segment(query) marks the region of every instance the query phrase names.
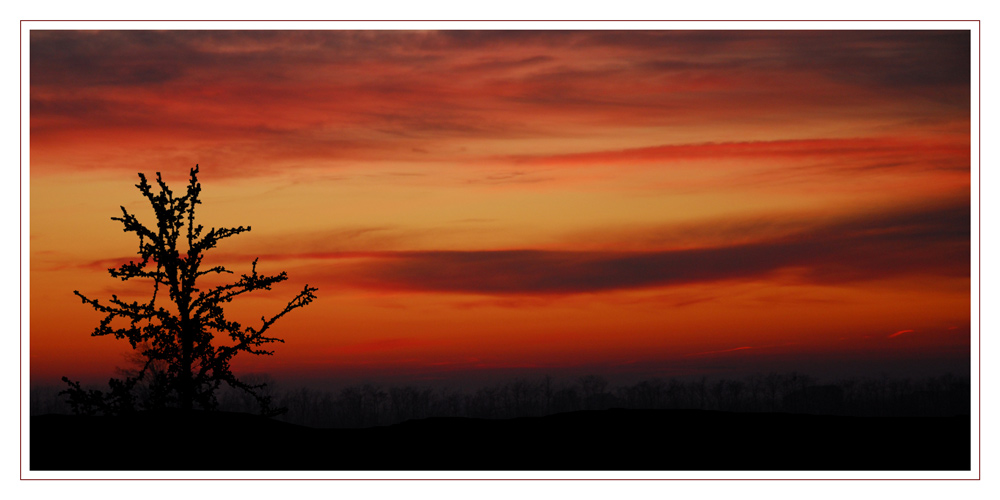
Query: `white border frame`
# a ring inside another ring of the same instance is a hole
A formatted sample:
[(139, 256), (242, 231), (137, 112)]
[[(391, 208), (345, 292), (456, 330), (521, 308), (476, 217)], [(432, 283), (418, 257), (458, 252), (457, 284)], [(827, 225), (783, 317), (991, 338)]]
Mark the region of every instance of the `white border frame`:
[[(572, 479), (913, 479), (980, 479), (980, 315), (979, 216), (980, 196), (980, 27), (977, 21), (572, 21), (23, 21), (21, 25), (21, 79), (21, 155), (21, 310), (20, 355), (21, 479)], [(458, 30), (569, 29), (602, 30), (616, 29), (685, 30), (779, 30), (967, 29), (971, 31), (972, 84), (971, 93), (971, 182), (972, 228), (971, 307), (972, 455), (972, 470), (967, 472), (941, 471), (781, 471), (767, 472), (745, 471), (599, 471), (438, 471), (434, 472), (350, 471), (263, 472), (259, 471), (172, 471), (44, 472), (28, 470), (29, 399), (30, 265), (30, 172), (29, 103), (30, 31), (34, 29), (138, 29), (201, 30), (205, 29), (318, 30), (337, 29), (362, 30), (389, 29), (395, 30), (424, 29)]]

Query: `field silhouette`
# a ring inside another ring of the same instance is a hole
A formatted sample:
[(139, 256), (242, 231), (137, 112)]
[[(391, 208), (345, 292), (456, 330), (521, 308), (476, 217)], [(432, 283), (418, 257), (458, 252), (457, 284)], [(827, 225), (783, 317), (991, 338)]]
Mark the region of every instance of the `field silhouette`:
[[(520, 379), (466, 393), (411, 387), (352, 386), (337, 393), (299, 389), (272, 396), (289, 410), (280, 417), (268, 418), (242, 411), (182, 411), (138, 412), (116, 416), (87, 416), (46, 413), (31, 417), (31, 468), (35, 470), (969, 470), (971, 463), (968, 381), (950, 375), (916, 381), (872, 377), (819, 385), (804, 375), (771, 373), (734, 380), (647, 380), (629, 386), (610, 387), (600, 376), (588, 376), (569, 383)], [(221, 408), (253, 407), (253, 401), (239, 402), (234, 391), (221, 396)], [(137, 435), (148, 452), (138, 462), (126, 451), (137, 446)], [(206, 446), (214, 453), (191, 453)], [(56, 410), (55, 401), (41, 408)]]

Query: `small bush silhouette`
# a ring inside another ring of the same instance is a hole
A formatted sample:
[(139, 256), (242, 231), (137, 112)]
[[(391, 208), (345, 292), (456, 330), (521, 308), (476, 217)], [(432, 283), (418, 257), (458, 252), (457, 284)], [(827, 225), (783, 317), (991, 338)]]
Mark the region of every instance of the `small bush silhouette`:
[[(245, 326), (226, 317), (224, 307), (238, 296), (258, 290), (269, 290), (271, 286), (287, 279), (285, 271), (275, 275), (258, 274), (255, 259), (250, 274), (244, 274), (235, 282), (202, 289), (200, 278), (213, 274), (233, 274), (223, 266), (202, 269), (203, 256), (222, 240), (249, 231), (251, 227), (213, 228), (206, 232), (203, 226), (195, 223), (195, 211), (201, 190), (197, 164), (190, 172), (190, 179), (184, 196), (176, 196), (156, 173), (157, 194), (142, 173), (136, 187), (149, 202), (156, 216), (156, 225), (147, 227), (121, 206), (122, 216), (111, 219), (122, 223), (124, 232), (135, 233), (139, 240), (138, 259), (108, 270), (111, 276), (122, 280), (141, 279), (151, 280), (151, 296), (147, 302), (128, 302), (115, 295), (103, 302), (89, 298), (78, 291), (74, 292), (82, 301), (106, 315), (91, 335), (96, 336), (112, 335), (119, 339), (126, 339), (145, 361), (140, 369), (124, 374), (124, 379), (111, 378), (109, 392), (83, 389), (78, 382), (62, 378), (71, 387), (63, 392), (76, 413), (122, 414), (137, 409), (137, 388), (142, 388), (143, 409), (159, 409), (168, 407), (213, 409), (217, 407), (216, 391), (223, 383), (252, 395), (258, 403), (262, 414), (273, 415), (282, 412), (271, 407), (270, 396), (263, 393), (264, 384), (246, 383), (236, 378), (230, 368), (230, 361), (241, 352), (262, 355), (274, 354), (261, 346), (284, 340), (266, 335), (272, 325), (286, 314), (313, 301), (317, 289), (307, 285), (281, 311), (269, 318), (262, 317), (260, 326)], [(216, 343), (216, 336), (229, 336), (229, 344)]]

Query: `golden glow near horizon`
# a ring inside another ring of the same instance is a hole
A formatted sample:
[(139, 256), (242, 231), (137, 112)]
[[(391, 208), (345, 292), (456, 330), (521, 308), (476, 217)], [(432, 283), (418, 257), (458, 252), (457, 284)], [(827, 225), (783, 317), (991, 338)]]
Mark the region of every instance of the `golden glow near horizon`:
[(181, 189), (192, 166), (200, 164), (204, 203), (197, 215), (204, 226), (253, 226), (253, 231), (221, 244), (213, 257), (239, 274), (257, 257), (264, 272), (288, 271), (290, 283), (233, 306), (249, 319), (277, 309), (304, 283), (319, 287), (319, 300), (282, 321), (275, 357), (239, 360), (236, 367), (282, 375), (431, 378), (465, 370), (556, 370), (592, 366), (650, 376), (669, 373), (672, 365), (697, 373), (821, 360), (878, 371), (880, 360), (902, 360), (913, 366), (945, 357), (953, 369), (967, 367), (970, 315), (970, 103), (969, 32), (884, 31), (706, 32), (574, 31), (483, 32), (333, 31), (33, 31), (31, 35), (31, 382), (54, 383), (63, 375), (109, 377), (127, 349), (126, 342), (88, 336), (100, 317), (71, 294), (144, 296), (144, 286), (114, 281), (105, 270), (134, 256), (135, 244), (111, 218), (122, 204), (149, 223), (151, 215), (135, 188), (136, 174), (162, 171), (170, 187)]

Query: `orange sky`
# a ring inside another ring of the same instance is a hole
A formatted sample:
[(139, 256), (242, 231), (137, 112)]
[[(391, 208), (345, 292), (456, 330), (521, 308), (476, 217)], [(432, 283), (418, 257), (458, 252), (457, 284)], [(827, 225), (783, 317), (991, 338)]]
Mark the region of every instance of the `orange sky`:
[(102, 381), (124, 364), (127, 342), (88, 336), (101, 317), (72, 294), (144, 298), (149, 288), (112, 279), (105, 270), (129, 259), (137, 244), (111, 219), (124, 206), (149, 222), (153, 217), (135, 187), (137, 172), (160, 172), (178, 190), (197, 162), (203, 189), (199, 218), (205, 226), (251, 225), (253, 231), (223, 242), (213, 260), (240, 274), (259, 256), (262, 272), (289, 272), (288, 283), (232, 306), (247, 319), (278, 311), (306, 283), (319, 288), (318, 300), (277, 323), (275, 357), (237, 359), (233, 368), (292, 379), (450, 381), (471, 375), (608, 373), (642, 377), (796, 369), (841, 374), (916, 371), (968, 371), (970, 331), (970, 39), (968, 31), (588, 31), (256, 31), (32, 31), (31, 36), (30, 137), (31, 383), (57, 383), (61, 375)]

